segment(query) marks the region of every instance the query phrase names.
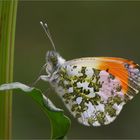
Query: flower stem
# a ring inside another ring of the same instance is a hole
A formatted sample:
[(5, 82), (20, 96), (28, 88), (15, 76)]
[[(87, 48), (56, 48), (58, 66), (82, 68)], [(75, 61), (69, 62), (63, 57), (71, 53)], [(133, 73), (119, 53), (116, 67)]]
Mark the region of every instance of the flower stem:
[[(13, 78), (13, 67), (14, 53), (14, 49), (15, 31), (16, 18), (17, 8), (17, 0), (7, 0), (9, 1), (4, 0), (2, 1), (0, 1), (0, 85), (4, 83), (8, 83), (12, 82)], [(12, 96), (11, 91), (7, 91), (6, 90), (7, 94), (3, 94), (4, 92), (1, 94), (0, 95), (0, 139), (10, 139), (11, 137), (11, 133), (12, 115)]]

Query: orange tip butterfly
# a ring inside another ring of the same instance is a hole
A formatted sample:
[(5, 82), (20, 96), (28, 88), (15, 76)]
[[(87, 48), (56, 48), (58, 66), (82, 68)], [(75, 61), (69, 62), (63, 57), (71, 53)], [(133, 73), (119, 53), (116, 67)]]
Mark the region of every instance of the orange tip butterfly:
[(121, 111), (124, 105), (130, 100), (134, 97), (134, 95), (138, 93), (140, 89), (140, 69), (139, 65), (130, 60), (125, 59), (121, 58), (111, 57), (88, 57), (75, 59), (67, 61), (59, 55), (52, 40), (50, 32), (49, 32), (47, 23), (39, 22), (45, 31), (54, 49), (53, 51), (48, 51), (46, 55), (46, 64), (43, 66), (46, 70), (46, 75), (41, 75), (36, 82), (40, 79), (49, 82), (51, 86), (55, 89), (56, 93), (58, 94), (71, 114), (82, 124), (88, 126), (98, 126), (105, 125), (109, 124), (114, 121)]

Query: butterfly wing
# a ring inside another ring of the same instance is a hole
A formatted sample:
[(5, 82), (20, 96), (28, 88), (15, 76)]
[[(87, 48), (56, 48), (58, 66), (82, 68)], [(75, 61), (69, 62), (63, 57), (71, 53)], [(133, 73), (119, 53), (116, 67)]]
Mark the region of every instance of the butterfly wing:
[(110, 123), (115, 120), (115, 119), (122, 109), (124, 104), (129, 100), (133, 98), (133, 96), (139, 92), (140, 88), (140, 73), (139, 66), (132, 61), (120, 58), (106, 57), (96, 57), (92, 58), (83, 58), (67, 61), (61, 68), (59, 72), (60, 76), (58, 83), (59, 87), (64, 88), (63, 93), (59, 94), (62, 99), (73, 116), (77, 118), (79, 122), (85, 125), (90, 126), (96, 126), (105, 125)]

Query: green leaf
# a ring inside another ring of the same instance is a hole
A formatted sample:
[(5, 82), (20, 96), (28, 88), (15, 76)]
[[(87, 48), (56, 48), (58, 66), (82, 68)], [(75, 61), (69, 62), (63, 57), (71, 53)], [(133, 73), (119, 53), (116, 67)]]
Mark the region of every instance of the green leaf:
[(1, 91), (6, 90), (10, 90), (14, 89), (24, 91), (24, 94), (25, 92), (27, 96), (28, 95), (32, 97), (34, 101), (36, 101), (43, 111), (45, 112), (49, 119), (51, 123), (51, 138), (54, 139), (61, 139), (65, 137), (69, 129), (70, 125), (70, 119), (64, 115), (64, 113), (62, 109), (56, 108), (54, 104), (44, 95), (42, 93), (40, 90), (33, 87), (30, 87), (24, 84), (17, 82), (13, 82), (15, 83), (5, 84), (1, 85), (0, 88)]

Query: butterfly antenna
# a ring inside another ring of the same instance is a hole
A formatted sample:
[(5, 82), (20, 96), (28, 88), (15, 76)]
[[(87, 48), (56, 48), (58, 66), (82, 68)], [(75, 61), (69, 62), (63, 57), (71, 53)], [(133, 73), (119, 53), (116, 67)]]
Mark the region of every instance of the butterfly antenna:
[(56, 51), (56, 49), (53, 41), (50, 33), (49, 30), (47, 23), (43, 23), (41, 20), (40, 23), (45, 32), (51, 43), (53, 47), (54, 51)]

